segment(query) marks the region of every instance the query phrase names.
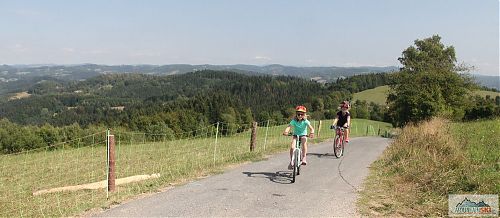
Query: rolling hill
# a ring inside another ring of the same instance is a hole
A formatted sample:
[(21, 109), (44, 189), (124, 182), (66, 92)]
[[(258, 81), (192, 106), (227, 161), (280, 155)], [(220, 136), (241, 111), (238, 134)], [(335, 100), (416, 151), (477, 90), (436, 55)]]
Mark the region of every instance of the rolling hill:
[[(368, 102), (373, 102), (380, 105), (384, 105), (386, 100), (389, 89), (389, 86), (385, 85), (387, 86), (380, 86), (373, 89), (364, 90), (364, 91), (356, 93), (354, 93), (353, 97), (353, 101), (360, 100), (364, 100)], [(500, 92), (495, 92), (489, 91), (479, 90), (474, 92), (474, 94), (481, 95), (479, 96), (485, 97), (489, 95), (491, 98), (495, 98), (496, 96), (500, 96)]]
[(104, 74), (121, 74), (136, 73), (152, 75), (175, 75), (206, 70), (229, 71), (251, 75), (281, 75), (294, 76), (314, 80), (318, 82), (323, 83), (335, 81), (339, 78), (344, 78), (363, 74), (396, 71), (396, 67), (326, 67), (299, 67), (279, 65), (277, 64), (264, 66), (248, 65), (194, 65), (184, 64), (162, 65), (114, 65), (114, 66), (90, 64), (84, 64), (82, 65), (50, 65), (46, 66), (30, 65), (0, 65), (0, 94), (21, 92), (27, 89), (32, 85), (38, 82), (46, 80), (55, 80), (64, 82), (86, 80)]

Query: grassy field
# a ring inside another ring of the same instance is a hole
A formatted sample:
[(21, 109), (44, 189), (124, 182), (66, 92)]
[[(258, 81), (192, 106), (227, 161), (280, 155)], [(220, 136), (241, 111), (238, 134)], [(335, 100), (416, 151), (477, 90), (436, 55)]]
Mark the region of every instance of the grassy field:
[(390, 147), (386, 150), (381, 158), (372, 164), (370, 174), (365, 182), (361, 196), (357, 203), (362, 215), (373, 216), (401, 216), (405, 217), (436, 216), (446, 216), (448, 212), (448, 194), (500, 194), (500, 119), (466, 123), (450, 123), (444, 120), (436, 119), (417, 126), (409, 126), (404, 128), (401, 134)]
[[(179, 140), (168, 141), (160, 135), (149, 135), (142, 133), (114, 132), (116, 143), (116, 178), (157, 173), (162, 175), (158, 178), (120, 186), (107, 197), (105, 189), (58, 192), (34, 196), (33, 192), (46, 189), (83, 184), (106, 180), (106, 160), (105, 133), (100, 133), (81, 139), (82, 145), (78, 148), (63, 148), (64, 144), (55, 149), (46, 148), (17, 154), (0, 156), (0, 217), (23, 216), (69, 216), (81, 214), (93, 209), (105, 208), (144, 193), (152, 193), (172, 186), (220, 172), (229, 166), (246, 162), (261, 160), (270, 154), (288, 150), (290, 137), (280, 136), (286, 125), (273, 126), (266, 129), (266, 123), (260, 123), (257, 132), (256, 150), (249, 153), (250, 131), (235, 133), (225, 125), (220, 126), (226, 134), (217, 136), (216, 142), (214, 126), (200, 129), (196, 137)], [(352, 126), (352, 137), (378, 134), (379, 130), (383, 133), (391, 128), (390, 124), (368, 120), (354, 119)], [(323, 121), (318, 138), (311, 140), (315, 143), (333, 137), (333, 132), (328, 128), (332, 121)], [(311, 121), (318, 128), (319, 122)]]
[[(355, 93), (353, 97), (353, 101), (360, 100), (364, 100), (368, 102), (373, 102), (381, 105), (385, 105), (386, 100), (389, 89), (389, 86), (380, 86), (373, 89), (369, 89), (361, 92)], [(474, 91), (474, 94), (479, 95), (483, 97), (490, 96), (494, 99), (496, 96), (500, 96), (499, 92), (486, 91), (478, 90), (479, 91)]]
[(373, 102), (380, 105), (385, 105), (386, 103), (386, 98), (388, 94), (389, 88), (389, 86), (380, 86), (373, 89), (369, 89), (361, 92), (355, 93), (353, 97), (353, 102), (357, 100), (371, 102)]

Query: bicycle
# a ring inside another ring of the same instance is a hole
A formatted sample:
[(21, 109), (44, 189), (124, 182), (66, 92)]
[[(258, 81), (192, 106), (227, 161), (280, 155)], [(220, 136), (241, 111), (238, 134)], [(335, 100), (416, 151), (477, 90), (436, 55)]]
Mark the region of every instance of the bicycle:
[(300, 136), (289, 133), (288, 136), (292, 136), (297, 137), (297, 138), (294, 150), (293, 151), (292, 161), (291, 161), (293, 164), (292, 183), (294, 183), (296, 179), (296, 175), (300, 175), (300, 169), (302, 162), (302, 137), (306, 136), (304, 135)]
[(336, 136), (335, 136), (333, 145), (334, 155), (338, 158), (339, 158), (343, 155), (344, 151), (345, 141), (345, 131), (349, 128), (347, 127), (334, 126), (333, 125), (329, 128), (337, 130), (335, 132)]

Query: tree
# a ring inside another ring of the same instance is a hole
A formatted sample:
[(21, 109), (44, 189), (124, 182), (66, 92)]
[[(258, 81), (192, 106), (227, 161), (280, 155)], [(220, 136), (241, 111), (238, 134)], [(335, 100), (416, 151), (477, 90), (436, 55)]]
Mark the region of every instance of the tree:
[(324, 103), (323, 99), (318, 97), (319, 98), (314, 98), (312, 104), (312, 111), (313, 111), (317, 112), (316, 111), (320, 112), (324, 110)]
[(390, 89), (388, 99), (389, 107), (389, 111), (396, 126), (402, 126), (409, 122), (417, 122), (428, 119), (434, 116), (442, 116), (458, 120), (463, 117), (466, 103), (466, 98), (464, 97), (474, 85), (469, 78), (458, 73), (469, 69), (460, 67), (456, 63), (456, 58), (454, 46), (446, 46), (441, 43), (441, 37), (435, 35), (421, 40), (415, 40), (415, 46), (411, 46), (404, 50), (401, 57), (398, 59), (403, 66), (398, 73), (394, 74), (390, 83)]
[(370, 109), (369, 115), (371, 120), (382, 121), (383, 121), (383, 110), (381, 106), (373, 102), (371, 102), (370, 105), (371, 111)]
[[(368, 110), (368, 105), (366, 101), (362, 101), (358, 100), (353, 104), (352, 111), (355, 111), (356, 117), (356, 118), (365, 119), (369, 119), (370, 117)], [(354, 115), (353, 116), (354, 118)]]

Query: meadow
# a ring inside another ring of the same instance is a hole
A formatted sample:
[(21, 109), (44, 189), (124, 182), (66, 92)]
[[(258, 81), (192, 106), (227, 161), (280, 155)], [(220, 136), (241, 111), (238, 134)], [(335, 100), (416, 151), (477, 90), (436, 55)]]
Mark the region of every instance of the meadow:
[[(79, 139), (81, 145), (76, 148), (66, 146), (62, 143), (55, 146), (14, 154), (0, 156), (1, 171), (0, 184), (0, 217), (23, 216), (72, 216), (99, 210), (146, 193), (152, 193), (220, 172), (229, 167), (251, 161), (263, 160), (267, 155), (288, 150), (290, 138), (280, 135), (287, 125), (270, 124), (267, 128), (267, 122), (258, 123), (255, 151), (249, 152), (251, 130), (236, 132), (232, 125), (220, 124), (216, 139), (216, 126), (210, 126), (197, 130), (199, 132), (186, 132), (185, 138), (180, 140), (167, 140), (164, 136), (133, 132), (112, 132), (116, 142), (116, 178), (140, 175), (161, 174), (158, 178), (117, 186), (116, 191), (107, 193), (105, 188), (90, 190), (67, 191), (36, 195), (32, 194), (40, 190), (98, 182), (107, 179), (106, 135), (104, 131)], [(391, 129), (390, 124), (370, 120), (354, 119), (352, 125), (352, 137), (370, 135), (384, 134)], [(329, 128), (331, 121), (324, 120), (320, 129), (318, 121), (312, 121), (319, 136), (311, 141), (317, 143), (333, 137), (333, 133)]]
[[(380, 105), (385, 105), (389, 89), (389, 86), (385, 85), (387, 86), (380, 86), (373, 89), (370, 89), (366, 90), (356, 93), (354, 93), (353, 98), (353, 103), (357, 100), (371, 102), (373, 102)], [(473, 92), (473, 94), (478, 95), (484, 98), (489, 95), (494, 100), (496, 96), (500, 96), (499, 92), (486, 91), (482, 90), (477, 90)]]

